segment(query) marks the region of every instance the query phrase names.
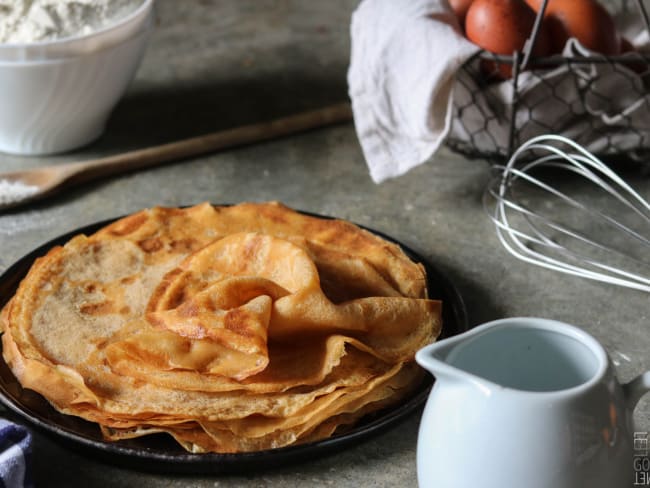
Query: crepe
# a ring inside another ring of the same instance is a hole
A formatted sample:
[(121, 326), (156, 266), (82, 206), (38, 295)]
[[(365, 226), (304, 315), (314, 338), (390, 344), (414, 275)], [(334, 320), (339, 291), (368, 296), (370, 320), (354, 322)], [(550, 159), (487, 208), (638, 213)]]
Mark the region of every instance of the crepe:
[(240, 452), (278, 447), (327, 437), (369, 413), (398, 401), (414, 389), (422, 374), (413, 361), (415, 351), (436, 339), (441, 327), (440, 302), (428, 299), (424, 267), (414, 262), (396, 245), (345, 221), (307, 216), (277, 203), (250, 203), (218, 208), (206, 203), (185, 209), (154, 208), (120, 219), (90, 236), (78, 236), (38, 258), (1, 315), (3, 356), (22, 385), (40, 393), (59, 411), (99, 423), (107, 439), (115, 440), (166, 431), (190, 452)]

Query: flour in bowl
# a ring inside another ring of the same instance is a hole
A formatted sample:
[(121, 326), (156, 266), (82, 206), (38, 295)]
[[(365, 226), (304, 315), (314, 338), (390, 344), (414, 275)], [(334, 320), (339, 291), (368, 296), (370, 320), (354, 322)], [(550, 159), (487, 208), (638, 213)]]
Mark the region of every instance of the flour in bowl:
[(0, 0), (0, 43), (28, 43), (54, 40), (74, 36), (88, 34), (112, 24), (127, 16), (134, 11), (142, 4), (144, 0)]

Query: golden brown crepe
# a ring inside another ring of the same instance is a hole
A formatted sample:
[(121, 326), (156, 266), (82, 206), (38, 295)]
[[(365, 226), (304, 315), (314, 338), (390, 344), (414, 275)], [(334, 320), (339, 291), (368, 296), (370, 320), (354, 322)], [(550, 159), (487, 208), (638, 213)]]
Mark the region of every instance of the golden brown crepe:
[(413, 360), (415, 352), (440, 334), (440, 303), (427, 298), (425, 268), (409, 259), (398, 246), (347, 222), (304, 215), (277, 203), (250, 203), (218, 208), (207, 203), (184, 209), (158, 208), (145, 210), (112, 223), (91, 236), (78, 236), (38, 259), (1, 315), (3, 356), (22, 385), (43, 394), (57, 410), (99, 423), (106, 438), (115, 440), (164, 431), (191, 452), (239, 452), (279, 447), (326, 437), (371, 412), (396, 402), (413, 390), (421, 375)]

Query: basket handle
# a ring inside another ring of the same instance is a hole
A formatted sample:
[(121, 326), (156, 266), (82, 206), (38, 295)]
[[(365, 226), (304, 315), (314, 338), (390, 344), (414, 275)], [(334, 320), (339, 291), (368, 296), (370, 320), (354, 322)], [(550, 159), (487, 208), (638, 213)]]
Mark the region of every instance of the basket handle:
[(545, 11), (547, 6), (548, 0), (543, 0), (540, 8), (537, 14), (530, 37), (524, 45), (523, 52), (524, 56), (521, 64), (520, 71), (523, 71), (527, 66), (535, 45), (544, 16)]

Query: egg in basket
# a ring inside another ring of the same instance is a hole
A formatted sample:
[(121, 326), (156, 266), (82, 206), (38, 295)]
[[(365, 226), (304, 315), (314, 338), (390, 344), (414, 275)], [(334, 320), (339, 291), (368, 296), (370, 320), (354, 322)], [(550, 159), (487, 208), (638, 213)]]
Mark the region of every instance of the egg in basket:
[(595, 0), (480, 0), (461, 2), (451, 1), (467, 38), (483, 50), (464, 65), (457, 75), (454, 97), (454, 123), (446, 143), (453, 149), (470, 156), (502, 159), (509, 156), (515, 148), (534, 136), (550, 133), (559, 134), (574, 140), (595, 154), (640, 159), (650, 152), (650, 99), (647, 87), (649, 54), (645, 50), (649, 42), (646, 10), (642, 2), (612, 2), (604, 5)]

